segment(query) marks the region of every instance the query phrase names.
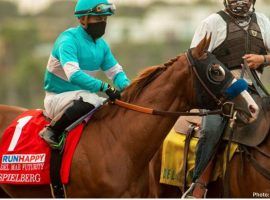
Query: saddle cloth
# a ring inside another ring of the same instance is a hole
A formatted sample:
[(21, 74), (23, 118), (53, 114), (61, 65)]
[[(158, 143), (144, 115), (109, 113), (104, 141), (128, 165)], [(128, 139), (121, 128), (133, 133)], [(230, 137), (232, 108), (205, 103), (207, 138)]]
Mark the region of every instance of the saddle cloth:
[[(4, 132), (0, 145), (0, 183), (7, 184), (24, 184), (37, 185), (50, 184), (50, 160), (51, 150), (47, 143), (40, 138), (38, 134), (49, 122), (44, 116), (42, 110), (30, 110), (23, 113), (14, 120)], [(85, 124), (80, 124), (68, 134), (63, 154), (62, 166), (61, 167), (61, 179), (63, 184), (67, 184), (69, 180), (69, 174), (73, 155), (81, 135), (84, 125)]]
[[(165, 139), (163, 143), (162, 154), (161, 172), (160, 179), (160, 183), (176, 186), (183, 188), (184, 172), (183, 166), (184, 160), (184, 148), (186, 135), (178, 132), (173, 128), (170, 132)], [(192, 182), (193, 171), (195, 164), (195, 154), (196, 146), (198, 142), (198, 138), (193, 137), (191, 141), (188, 156), (188, 162), (187, 167), (188, 165), (187, 176), (187, 185), (190, 186)], [(217, 160), (214, 171), (213, 170), (211, 181), (215, 181), (218, 177), (222, 177), (224, 175), (226, 167), (226, 157), (227, 147), (223, 154), (217, 156)], [(238, 145), (232, 143), (230, 151), (230, 160), (237, 149)]]

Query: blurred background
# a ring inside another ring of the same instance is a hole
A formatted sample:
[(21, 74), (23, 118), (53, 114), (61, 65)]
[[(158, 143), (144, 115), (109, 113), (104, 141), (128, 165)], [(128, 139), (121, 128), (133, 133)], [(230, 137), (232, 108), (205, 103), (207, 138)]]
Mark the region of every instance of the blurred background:
[[(0, 0), (0, 104), (4, 104), (20, 106), (30, 108), (43, 108), (43, 100), (44, 96), (43, 85), (43, 77), (47, 62), (53, 43), (58, 35), (66, 29), (73, 26), (77, 26), (77, 21), (73, 14), (76, 0)], [(116, 4), (117, 8), (116, 14), (109, 18), (105, 37), (110, 45), (115, 56), (124, 68), (131, 79), (137, 76), (140, 71), (148, 66), (161, 64), (184, 51), (189, 47), (193, 34), (199, 22), (210, 14), (223, 8), (223, 0), (111, 0)], [(265, 13), (270, 18), (270, 0), (257, 0), (256, 7), (256, 11)], [(270, 88), (270, 68), (269, 66), (263, 78), (264, 83)], [(105, 78), (101, 72), (100, 78)]]

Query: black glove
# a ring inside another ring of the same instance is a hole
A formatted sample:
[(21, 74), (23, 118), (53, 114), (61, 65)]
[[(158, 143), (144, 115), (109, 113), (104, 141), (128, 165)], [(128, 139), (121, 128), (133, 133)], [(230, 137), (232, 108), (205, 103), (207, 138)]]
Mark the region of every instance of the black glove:
[(120, 99), (121, 97), (121, 93), (117, 90), (109, 85), (107, 90), (105, 92), (108, 96), (111, 101), (115, 101), (116, 99)]

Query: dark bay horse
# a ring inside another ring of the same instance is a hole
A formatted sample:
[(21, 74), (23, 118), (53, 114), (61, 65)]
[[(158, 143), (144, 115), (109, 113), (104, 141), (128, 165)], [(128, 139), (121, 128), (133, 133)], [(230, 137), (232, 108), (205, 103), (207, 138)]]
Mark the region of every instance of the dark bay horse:
[[(268, 135), (262, 143), (258, 147), (254, 148), (251, 147), (247, 149), (250, 152), (241, 152), (244, 154), (238, 153), (236, 154), (231, 161), (229, 167), (230, 174), (229, 181), (230, 181), (229, 188), (229, 196), (236, 198), (270, 198), (270, 129)], [(250, 160), (250, 156), (254, 157), (254, 162)], [(259, 166), (257, 169), (255, 165)]]
[[(234, 154), (231, 160), (227, 169), (229, 173), (228, 182), (221, 178), (214, 182), (210, 182), (208, 189), (207, 198), (219, 198), (224, 197), (224, 190), (225, 186), (224, 183), (228, 186), (228, 194), (225, 194), (230, 198), (270, 198), (270, 130), (268, 130), (268, 134), (261, 144), (255, 147), (250, 147), (240, 146), (238, 151)], [(179, 198), (182, 196), (182, 192), (180, 188), (175, 186), (159, 183), (161, 170), (162, 146), (155, 154), (150, 162), (149, 167), (149, 178), (152, 185), (149, 185), (149, 189), (151, 196), (163, 198)], [(270, 117), (270, 110), (268, 110), (268, 120)], [(248, 149), (246, 151), (243, 150), (243, 147)], [(252, 161), (250, 160), (255, 159)]]
[[(96, 113), (91, 121), (85, 128), (74, 155), (71, 168), (70, 183), (66, 186), (67, 196), (71, 198), (76, 197), (149, 197), (149, 192), (148, 188), (149, 180), (144, 178), (149, 176), (148, 168), (149, 162), (162, 143), (167, 134), (178, 118), (150, 115), (140, 113), (110, 105), (106, 105)], [(211, 104), (212, 99), (209, 94), (204, 91), (204, 89), (197, 91), (197, 78), (188, 58), (187, 54), (183, 54), (164, 65), (149, 68), (128, 87), (122, 96), (122, 100), (139, 105), (151, 108), (168, 111), (188, 111), (193, 108), (200, 108), (213, 109), (217, 107), (216, 103)], [(205, 37), (196, 48), (192, 49), (190, 55), (196, 62), (196, 67), (199, 71), (204, 70), (198, 74), (202, 76), (208, 74), (212, 76), (219, 76), (221, 73), (223, 79), (218, 84), (211, 88), (209, 80), (205, 79), (204, 82), (209, 87), (212, 94), (219, 98), (223, 95), (223, 89), (229, 88), (235, 80), (230, 72), (222, 64), (216, 69), (218, 61), (205, 51), (208, 48), (211, 38)], [(1, 185), (2, 189), (12, 197), (19, 198), (25, 198), (34, 197), (38, 198), (47, 197), (51, 197), (49, 186), (25, 186)], [(247, 92), (248, 91), (244, 91), (233, 100), (237, 106), (241, 107), (243, 113), (248, 119), (252, 119), (256, 118), (258, 111), (257, 105)], [(10, 113), (5, 113), (0, 107), (0, 118), (7, 118), (0, 131), (3, 132), (4, 127), (10, 123), (11, 119), (23, 111), (20, 109), (10, 108)], [(199, 95), (204, 94), (202, 102), (208, 103), (199, 103)], [(218, 86), (222, 89), (217, 90)], [(216, 70), (220, 70), (218, 74)]]

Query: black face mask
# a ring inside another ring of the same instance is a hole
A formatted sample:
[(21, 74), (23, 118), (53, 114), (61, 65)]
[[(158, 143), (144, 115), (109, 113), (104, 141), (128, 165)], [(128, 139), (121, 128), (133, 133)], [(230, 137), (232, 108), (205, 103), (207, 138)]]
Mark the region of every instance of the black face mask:
[(95, 40), (101, 37), (105, 34), (106, 25), (107, 23), (103, 21), (104, 22), (93, 23), (89, 23), (86, 29), (84, 30)]

